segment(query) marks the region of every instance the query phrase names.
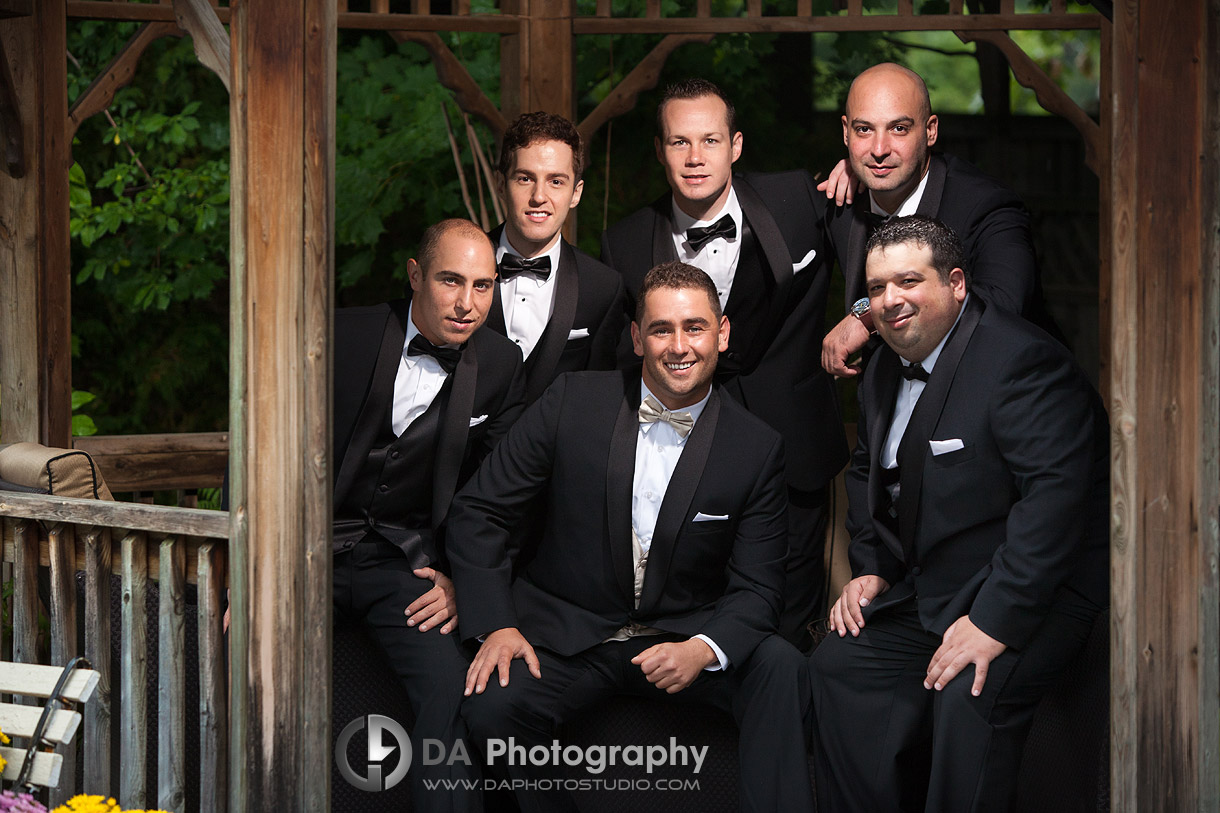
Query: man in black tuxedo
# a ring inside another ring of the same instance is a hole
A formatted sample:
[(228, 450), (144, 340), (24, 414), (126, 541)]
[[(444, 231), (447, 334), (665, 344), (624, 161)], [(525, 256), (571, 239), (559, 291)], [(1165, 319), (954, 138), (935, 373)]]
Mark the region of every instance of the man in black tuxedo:
[(696, 78), (669, 87), (658, 109), (657, 157), (665, 169), (671, 192), (611, 227), (603, 234), (602, 259), (624, 277), (629, 307), (634, 307), (646, 272), (655, 265), (675, 258), (702, 268), (714, 281), (722, 308), (733, 324), (732, 337), (716, 371), (723, 390), (781, 434), (785, 442), (789, 504), (789, 547), (780, 634), (804, 649), (813, 643), (805, 629), (826, 610), (824, 554), (828, 484), (846, 463), (848, 451), (832, 380), (820, 367), (817, 350), (824, 334), (824, 317), (830, 266), (824, 262), (820, 228), (825, 203), (807, 172), (733, 175), (732, 165), (742, 153), (743, 134), (736, 129), (732, 104), (715, 84)]
[[(497, 759), (491, 741), (551, 749), (556, 726), (582, 708), (616, 693), (710, 703), (733, 712), (740, 726), (741, 802), (746, 811), (809, 810), (812, 804), (802, 727), (808, 689), (801, 654), (773, 633), (779, 613), (786, 535), (782, 440), (773, 430), (711, 386), (718, 356), (729, 344), (729, 322), (721, 315), (715, 287), (701, 270), (673, 261), (652, 270), (643, 283), (631, 337), (644, 369), (565, 374), (530, 407), (454, 501), (449, 520), (450, 550), (465, 636), (485, 636), (467, 675), (463, 715), (494, 772), (519, 780), (557, 777), (553, 768)], [(506, 547), (523, 505), (546, 489), (548, 516), (537, 554), (510, 586)], [(573, 809), (566, 792), (542, 792), (524, 782), (516, 794), (524, 810)]]
[[(341, 309), (335, 315), (334, 453), (338, 464), (334, 488), (334, 601), (336, 614), (361, 619), (368, 625), (405, 686), (415, 717), (415, 742), (431, 737), (451, 746), (464, 732), (459, 715), (463, 675), (468, 665), (453, 631), (457, 621), (452, 584), (446, 574), (441, 525), (455, 490), (521, 413), (524, 382), (520, 353), (509, 340), (480, 328), (492, 303), (496, 272), (492, 245), (478, 226), (466, 220), (446, 220), (425, 231), (417, 260), (409, 261), (410, 292), (406, 299), (372, 307)], [(418, 762), (412, 769), (414, 805), (419, 810), (479, 810), (482, 803), (478, 791), (427, 790), (422, 779), (479, 779), (478, 770), (464, 764), (425, 766)]]
[(531, 404), (559, 374), (570, 371), (614, 368), (616, 343), (625, 324), (622, 281), (613, 270), (566, 242), (561, 233), (568, 214), (579, 203), (583, 187), (584, 144), (578, 131), (567, 119), (542, 111), (520, 115), (504, 133), (496, 177), (497, 190), (506, 212), (506, 221), (489, 234), (495, 246), (499, 271), (495, 300), (488, 317), (488, 327), (514, 340), (525, 358), (526, 402)]
[(837, 182), (843, 163), (820, 188), (829, 187), (826, 195), (849, 205), (829, 206), (826, 215), (827, 248), (835, 254), (844, 273), (847, 315), (826, 335), (822, 345), (822, 365), (834, 375), (848, 377), (858, 374), (859, 366), (849, 364), (849, 358), (867, 344), (872, 326), (864, 284), (865, 246), (872, 228), (887, 217), (920, 214), (937, 218), (953, 229), (963, 241), (974, 292), (989, 304), (1023, 316), (1062, 338), (1045, 308), (1031, 232), (1029, 214), (1016, 194), (968, 163), (951, 155), (932, 155), (929, 150), (937, 142), (939, 121), (931, 111), (928, 89), (919, 74), (890, 62), (867, 68), (852, 82), (842, 123), (851, 174), (868, 190), (850, 202), (852, 183)]
[(878, 228), (868, 242), (867, 289), (883, 345), (861, 379), (859, 439), (848, 474), (850, 557), (854, 576), (830, 612), (831, 633), (810, 659), (816, 722), (819, 808), (833, 811), (1009, 809), (1014, 799), (1022, 746), (1039, 698), (1082, 646), (1108, 595), (1108, 430), (1100, 400), (1065, 348), (1042, 330), (973, 294), (963, 265), (961, 242), (941, 222), (917, 216), (897, 218)]

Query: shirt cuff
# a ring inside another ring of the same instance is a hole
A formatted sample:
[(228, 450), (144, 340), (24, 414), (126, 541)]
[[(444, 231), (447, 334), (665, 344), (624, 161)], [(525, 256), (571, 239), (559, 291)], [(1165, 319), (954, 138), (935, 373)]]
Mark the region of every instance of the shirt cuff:
[(716, 643), (706, 635), (700, 633), (693, 636), (694, 639), (698, 639), (704, 642), (711, 648), (717, 659), (717, 664), (711, 665), (704, 667), (704, 671), (722, 671), (728, 669), (729, 661), (726, 655)]

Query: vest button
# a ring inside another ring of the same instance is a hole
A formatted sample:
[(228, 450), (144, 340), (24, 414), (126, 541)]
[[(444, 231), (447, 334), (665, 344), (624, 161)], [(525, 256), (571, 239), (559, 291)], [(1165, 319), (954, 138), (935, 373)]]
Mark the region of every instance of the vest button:
[(400, 457), (400, 453), (397, 449), (393, 449), (390, 454), (391, 459), (397, 459)]
[(388, 492), (389, 488), (390, 487), (386, 484), (384, 483), (379, 486), (379, 491), (383, 493), (384, 493)]
[(914, 566), (911, 570), (912, 575), (917, 576), (921, 575), (921, 568), (918, 566)]

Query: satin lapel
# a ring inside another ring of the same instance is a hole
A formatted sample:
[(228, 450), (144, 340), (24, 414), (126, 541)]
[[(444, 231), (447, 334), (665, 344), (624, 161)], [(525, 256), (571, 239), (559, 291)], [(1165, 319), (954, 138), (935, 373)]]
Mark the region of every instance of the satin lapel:
[(687, 439), (667, 488), (662, 502), (650, 547), (640, 603), (641, 610), (654, 606), (663, 593), (671, 560), (695, 494), (703, 476), (713, 443), (720, 409), (720, 393), (714, 389), (706, 406)]
[(917, 210), (918, 214), (937, 218), (947, 175), (947, 163), (943, 157), (938, 155), (933, 155), (930, 160), (927, 182)]
[(903, 545), (908, 555), (907, 561), (913, 564), (915, 533), (925, 459), (929, 452), (929, 440), (938, 422), (959, 363), (983, 311), (982, 301), (976, 296), (971, 298), (952, 335), (943, 348), (929, 379), (913, 411), (898, 452), (902, 465), (898, 511)]
[[(886, 442), (889, 426), (892, 419), (898, 387), (898, 358), (887, 346), (877, 355), (868, 370), (876, 394), (871, 399), (876, 406), (868, 427), (870, 442), (869, 478), (868, 483), (868, 507), (870, 516), (876, 517), (889, 510), (891, 502), (880, 477), (881, 465), (880, 458)], [(901, 559), (904, 555), (902, 542), (892, 534), (890, 525), (875, 522), (874, 527), (894, 555)]]
[(652, 239), (652, 263), (651, 267), (678, 259), (673, 237), (672, 204), (670, 196), (666, 196), (653, 204), (654, 214), (654, 225)]
[(526, 403), (531, 403), (538, 398), (554, 378), (555, 370), (574, 322), (579, 292), (579, 276), (576, 266), (576, 255), (570, 244), (562, 240), (559, 265), (556, 271), (554, 308), (548, 323), (527, 362), (527, 382)]
[(632, 522), (631, 509), (635, 456), (638, 433), (638, 410), (640, 398), (640, 382), (638, 378), (632, 383), (628, 383), (614, 426), (607, 464), (606, 479), (606, 511), (608, 527), (607, 538), (609, 542), (612, 564), (620, 591), (630, 607), (634, 604), (634, 575), (631, 533)]
[(434, 466), (432, 514), (432, 524), (434, 531), (445, 518), (456, 489), (462, 465), (465, 459), (470, 420), (472, 416), (478, 376), (477, 336), (469, 341), (453, 374), (452, 386), (442, 419)]
[(368, 391), (360, 410), (337, 475), (333, 500), (335, 506), (341, 505), (364, 459), (372, 448), (383, 421), (389, 420), (394, 394), (394, 384), (404, 347), (409, 300), (404, 300), (401, 312), (393, 308), (388, 315)]
[(742, 177), (734, 177), (733, 181), (744, 216), (748, 221), (777, 284), (777, 295), (772, 303), (772, 322), (777, 321), (778, 311), (782, 311), (783, 294), (793, 278), (793, 265), (787, 245), (779, 228), (761, 196)]
[(856, 301), (864, 296), (865, 286), (865, 251), (868, 234), (868, 229), (865, 215), (869, 210), (869, 196), (865, 194), (857, 199), (850, 212), (849, 236), (845, 263), (841, 257), (840, 262), (846, 280), (846, 304), (848, 308)]
[[(506, 329), (501, 292), (501, 283), (497, 275), (497, 281), (493, 289), (493, 302), (486, 319), (485, 326), (502, 335), (506, 335)], [(501, 224), (488, 233), (488, 237), (498, 252), (499, 245), (504, 226)]]

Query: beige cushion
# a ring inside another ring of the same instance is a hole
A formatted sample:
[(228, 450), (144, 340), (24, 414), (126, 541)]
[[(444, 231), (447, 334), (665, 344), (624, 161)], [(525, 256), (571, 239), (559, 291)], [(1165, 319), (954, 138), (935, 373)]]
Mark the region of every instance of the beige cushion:
[(113, 497), (88, 453), (82, 451), (52, 448), (29, 442), (20, 442), (0, 447), (0, 479), (39, 490), (55, 496), (113, 500)]

